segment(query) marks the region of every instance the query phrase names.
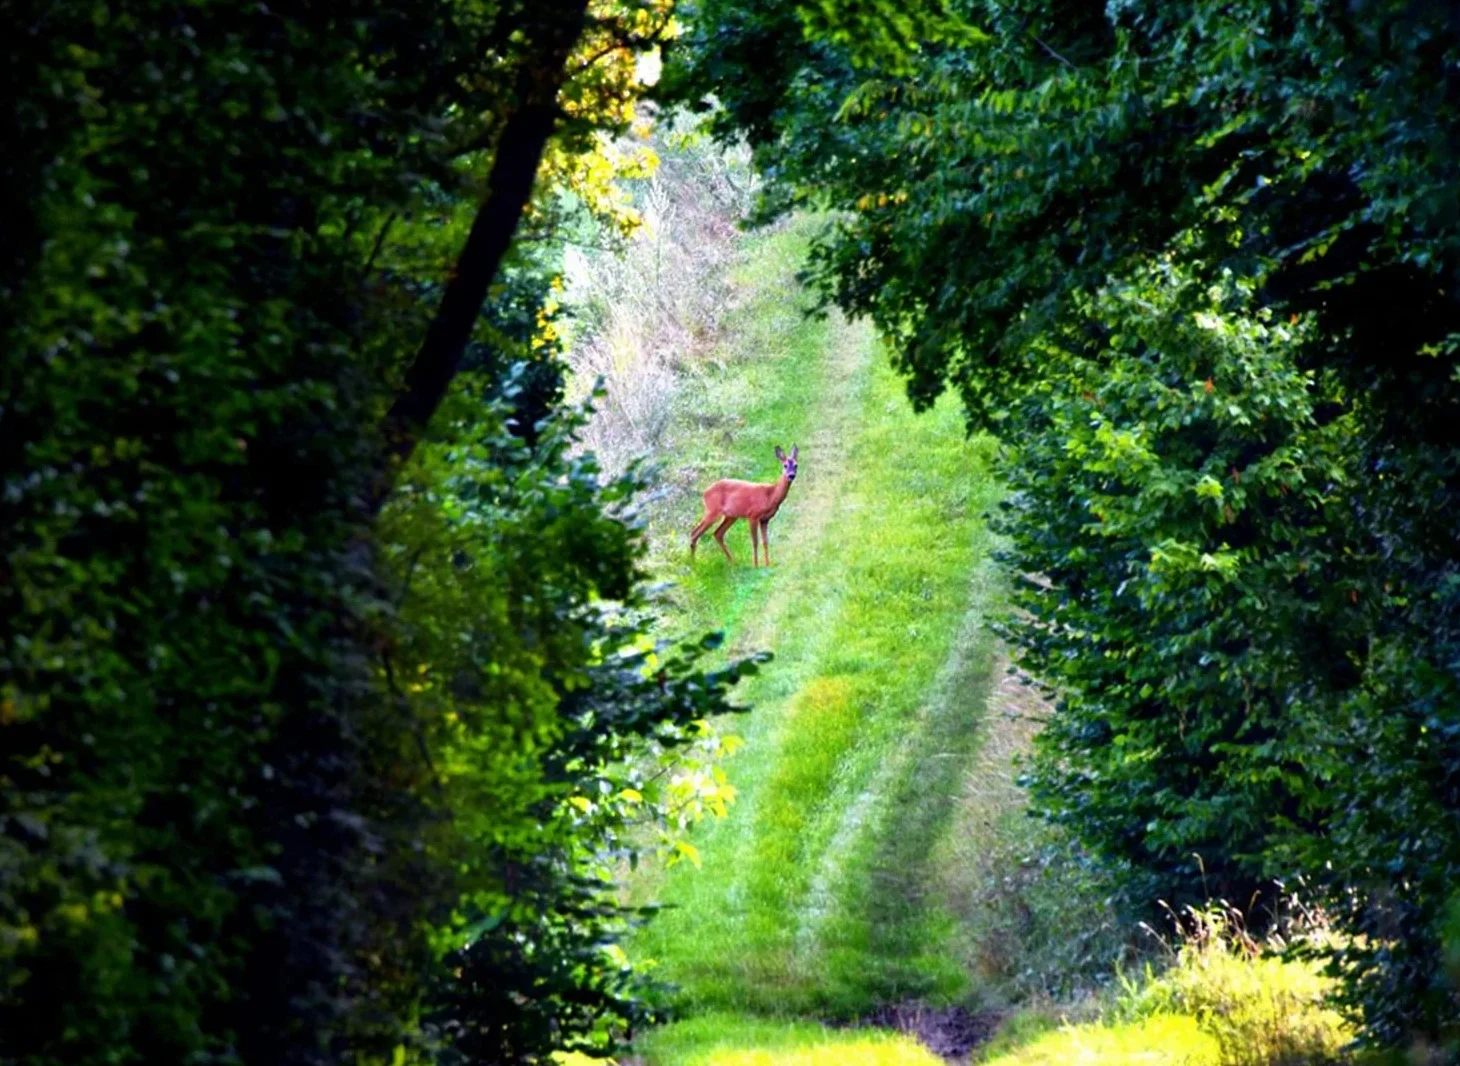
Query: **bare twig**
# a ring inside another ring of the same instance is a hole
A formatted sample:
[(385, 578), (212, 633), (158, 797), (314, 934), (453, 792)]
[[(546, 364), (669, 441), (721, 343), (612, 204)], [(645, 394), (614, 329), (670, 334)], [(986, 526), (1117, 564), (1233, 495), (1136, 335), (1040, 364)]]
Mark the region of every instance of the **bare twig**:
[(381, 251), (390, 231), (399, 216), (397, 212), (391, 212), (384, 221), (373, 245), (362, 272), (362, 277), (368, 278)]
[(1075, 65), (1050, 46), (1037, 35), (1031, 31), (1030, 35), (1048, 54), (1071, 70), (1076, 69)]

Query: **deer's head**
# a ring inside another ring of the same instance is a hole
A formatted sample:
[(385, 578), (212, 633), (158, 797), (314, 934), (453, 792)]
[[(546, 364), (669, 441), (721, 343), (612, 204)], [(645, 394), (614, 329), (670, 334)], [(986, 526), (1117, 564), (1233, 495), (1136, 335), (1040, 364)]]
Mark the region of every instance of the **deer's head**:
[(799, 451), (798, 445), (794, 445), (789, 457), (779, 446), (775, 446), (775, 455), (782, 465), (784, 475), (788, 481), (794, 481), (797, 473), (797, 459)]

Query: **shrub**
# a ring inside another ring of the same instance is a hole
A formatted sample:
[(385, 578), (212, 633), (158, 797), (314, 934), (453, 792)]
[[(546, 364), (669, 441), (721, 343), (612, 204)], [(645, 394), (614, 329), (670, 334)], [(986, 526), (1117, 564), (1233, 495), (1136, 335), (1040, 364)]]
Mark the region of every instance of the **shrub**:
[(1186, 911), (1187, 934), (1170, 969), (1141, 983), (1127, 981), (1115, 1015), (1127, 1020), (1172, 1013), (1190, 1017), (1219, 1043), (1221, 1066), (1320, 1066), (1345, 1060), (1345, 1051), (1357, 1035), (1353, 1026), (1331, 1005), (1337, 982), (1312, 961), (1290, 961), (1266, 953), (1240, 932), (1240, 923), (1230, 911), (1213, 908)]
[(598, 457), (608, 475), (620, 475), (634, 458), (652, 453), (670, 417), (680, 377), (704, 360), (717, 344), (734, 297), (730, 268), (742, 248), (738, 223), (746, 216), (756, 183), (746, 150), (720, 148), (699, 134), (695, 123), (682, 116), (667, 116), (647, 144), (659, 161), (650, 177), (631, 183), (642, 226), (625, 242), (606, 247), (568, 245), (565, 257), (563, 302), (572, 309), (570, 359), (578, 395), (601, 380), (604, 390), (594, 418), (584, 429), (583, 445)]

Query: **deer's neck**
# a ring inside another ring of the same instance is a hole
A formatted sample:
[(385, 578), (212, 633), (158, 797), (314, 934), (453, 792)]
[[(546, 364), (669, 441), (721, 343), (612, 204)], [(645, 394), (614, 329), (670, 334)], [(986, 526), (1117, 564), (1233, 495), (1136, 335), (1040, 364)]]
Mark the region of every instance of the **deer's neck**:
[(783, 476), (771, 486), (770, 502), (772, 506), (778, 506), (785, 498), (787, 494), (791, 483), (789, 478)]

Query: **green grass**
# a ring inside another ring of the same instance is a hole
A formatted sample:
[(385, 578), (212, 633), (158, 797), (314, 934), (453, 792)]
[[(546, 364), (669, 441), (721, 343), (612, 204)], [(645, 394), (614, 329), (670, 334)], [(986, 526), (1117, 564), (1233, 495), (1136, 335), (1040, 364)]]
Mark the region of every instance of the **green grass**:
[(709, 1014), (657, 1031), (644, 1042), (643, 1052), (650, 1062), (671, 1062), (685, 1066), (941, 1066), (941, 1061), (910, 1037), (872, 1030), (833, 1029), (813, 1022), (773, 1021), (740, 1015)]
[[(719, 476), (774, 477), (773, 444), (801, 444), (801, 475), (771, 529), (774, 568), (751, 570), (747, 533), (732, 539), (733, 567), (712, 546), (690, 563), (684, 537), (699, 515), (697, 494), (686, 491), (677, 529), (665, 520), (655, 530), (661, 572), (679, 583), (678, 622), (689, 628), (724, 627), (735, 651), (770, 648), (777, 661), (743, 694), (756, 708), (744, 723), (746, 747), (727, 767), (741, 797), (730, 817), (697, 836), (703, 869), (678, 868), (643, 891), (670, 906), (635, 943), (635, 956), (654, 959), (659, 973), (680, 986), (689, 1009), (851, 1017), (885, 1002), (914, 997), (947, 1002), (969, 992), (965, 973), (945, 944), (946, 909), (926, 892), (928, 860), (949, 820), (976, 742), (991, 662), (987, 636), (977, 623), (992, 595), (982, 514), (993, 498), (982, 445), (966, 441), (955, 400), (917, 417), (869, 332), (837, 321), (808, 321), (798, 313), (803, 298), (790, 279), (805, 237), (793, 229), (755, 250), (741, 347), (691, 391), (683, 427), (670, 430), (671, 462), (698, 475), (697, 489)], [(704, 426), (737, 426), (733, 433), (692, 431)]]

